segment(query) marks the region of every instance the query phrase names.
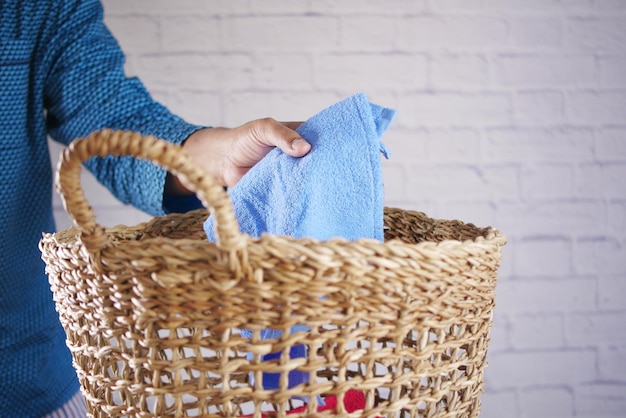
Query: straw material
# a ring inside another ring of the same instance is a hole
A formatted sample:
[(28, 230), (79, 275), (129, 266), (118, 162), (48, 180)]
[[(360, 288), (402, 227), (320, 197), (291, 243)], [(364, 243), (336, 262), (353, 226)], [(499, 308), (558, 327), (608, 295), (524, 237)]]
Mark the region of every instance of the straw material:
[[(236, 416), (274, 411), (279, 418), (304, 404), (293, 396), (310, 397), (305, 411), (288, 416), (337, 416), (478, 417), (494, 302), (495, 277), (505, 239), (497, 230), (454, 221), (431, 219), (422, 213), (392, 208), (385, 209), (386, 240), (324, 241), (266, 235), (258, 239), (240, 233), (226, 192), (192, 164), (179, 147), (154, 138), (127, 132), (102, 131), (72, 143), (60, 161), (57, 184), (67, 210), (78, 226), (53, 234), (45, 234), (40, 244), (54, 296), (91, 417), (149, 417)], [(158, 217), (145, 224), (107, 228), (98, 225), (80, 187), (80, 165), (92, 155), (132, 155), (165, 167), (193, 189), (216, 216), (217, 244), (209, 243), (202, 229), (208, 210)], [(365, 394), (365, 407), (350, 414), (344, 409), (343, 395), (351, 389)], [(289, 370), (310, 371), (310, 383), (287, 389)], [(263, 372), (281, 373), (281, 390), (264, 390), (261, 386)], [(316, 395), (337, 397), (337, 410), (318, 412)], [(289, 359), (290, 346), (307, 345), (307, 358)], [(267, 328), (282, 330), (282, 338), (262, 341), (260, 331)], [(259, 356), (283, 350), (277, 360), (261, 362)], [(309, 332), (288, 333), (294, 324), (308, 325)], [(254, 330), (251, 341), (240, 336), (241, 328)], [(256, 377), (250, 385), (249, 373)]]

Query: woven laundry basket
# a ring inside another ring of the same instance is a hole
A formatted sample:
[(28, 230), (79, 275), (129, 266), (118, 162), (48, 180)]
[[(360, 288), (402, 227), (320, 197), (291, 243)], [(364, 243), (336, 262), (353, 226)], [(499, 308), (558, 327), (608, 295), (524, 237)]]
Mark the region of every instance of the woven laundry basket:
[[(179, 146), (130, 132), (102, 131), (72, 143), (59, 162), (57, 188), (76, 227), (43, 236), (40, 246), (52, 289), (90, 416), (105, 417), (280, 416), (336, 416), (477, 417), (479, 410), (494, 303), (496, 273), (505, 239), (497, 230), (456, 221), (431, 219), (422, 213), (391, 208), (385, 208), (386, 242), (371, 240), (347, 241), (339, 238), (323, 241), (267, 235), (256, 239), (240, 233), (227, 193), (193, 165)], [(98, 225), (80, 186), (80, 167), (90, 156), (127, 155), (151, 161), (175, 174), (197, 194), (216, 217), (217, 244), (209, 243), (202, 228), (208, 210), (159, 217), (141, 225), (106, 228)], [(310, 382), (289, 389), (287, 376), (290, 370), (310, 371)], [(266, 390), (261, 386), (263, 372), (281, 373), (280, 390)], [(356, 391), (364, 397), (363, 408), (349, 411), (344, 404), (346, 393)], [(291, 359), (287, 353), (294, 345), (306, 345), (307, 357)], [(260, 331), (269, 328), (283, 331), (283, 336), (270, 340), (260, 339)], [(334, 397), (337, 407), (320, 412), (318, 401)], [(261, 354), (283, 352), (276, 360), (260, 361)], [(291, 326), (306, 325), (310, 331), (290, 334)], [(240, 329), (253, 330), (253, 338), (243, 338)]]

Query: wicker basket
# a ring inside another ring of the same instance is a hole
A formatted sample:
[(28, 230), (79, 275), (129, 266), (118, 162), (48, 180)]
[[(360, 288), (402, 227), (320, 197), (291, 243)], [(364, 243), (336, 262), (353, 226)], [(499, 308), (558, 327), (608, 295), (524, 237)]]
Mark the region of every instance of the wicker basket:
[[(493, 310), (496, 273), (505, 239), (497, 230), (454, 221), (431, 219), (422, 213), (385, 208), (386, 243), (370, 240), (348, 241), (341, 239), (322, 241), (266, 235), (259, 239), (240, 234), (227, 193), (193, 165), (180, 148), (163, 141), (127, 132), (102, 131), (70, 144), (59, 164), (57, 187), (77, 227), (43, 236), (40, 245), (54, 297), (91, 417), (167, 417), (264, 415), (289, 416), (337, 416), (478, 417)], [(90, 156), (127, 155), (152, 161), (180, 177), (215, 214), (218, 244), (209, 243), (202, 229), (207, 210), (161, 217), (133, 227), (121, 226), (106, 228), (98, 225), (80, 186), (80, 167)], [(343, 402), (346, 392), (355, 390), (365, 396), (365, 408), (347, 413)], [(262, 372), (281, 372), (281, 390), (265, 390), (260, 386)], [(310, 372), (310, 382), (288, 389), (287, 373), (296, 369)], [(337, 409), (318, 413), (318, 396), (336, 398)], [(289, 359), (290, 346), (306, 345), (307, 358)], [(282, 329), (283, 337), (262, 341), (260, 329)], [(277, 360), (261, 361), (259, 356), (283, 350)], [(289, 334), (294, 324), (307, 325), (311, 331)], [(241, 336), (240, 328), (255, 331), (251, 340)], [(293, 400), (300, 395), (311, 399), (305, 406)]]

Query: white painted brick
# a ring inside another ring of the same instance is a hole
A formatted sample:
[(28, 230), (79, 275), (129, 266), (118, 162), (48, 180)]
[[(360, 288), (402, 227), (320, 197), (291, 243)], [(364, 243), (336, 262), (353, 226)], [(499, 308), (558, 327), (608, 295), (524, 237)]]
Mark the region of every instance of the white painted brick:
[[(481, 407), (480, 418), (515, 418), (519, 417), (518, 412), (519, 409), (516, 392), (512, 390), (506, 391), (493, 391), (488, 389), (481, 397), (482, 409)], [(487, 380), (488, 378), (488, 368), (487, 370)]]
[(153, 96), (162, 103), (166, 104), (169, 110), (185, 119), (188, 122), (203, 126), (220, 126), (223, 118), (220, 94), (202, 91), (179, 91), (175, 94), (171, 95), (166, 99), (160, 100), (158, 94)]
[(607, 231), (615, 237), (622, 237), (626, 236), (626, 202), (615, 202), (609, 204), (607, 210)]
[(619, 16), (588, 17), (584, 17), (567, 20), (565, 24), (565, 42), (568, 47), (578, 49), (587, 49), (595, 52), (602, 51), (619, 51), (623, 53), (626, 49), (626, 32), (624, 28), (626, 25), (626, 16), (618, 15)]
[[(598, 353), (598, 360), (599, 378), (604, 381), (608, 381), (626, 383), (626, 363), (623, 358), (626, 358), (626, 345), (619, 346), (600, 346)], [(626, 396), (626, 390), (625, 390), (623, 396)], [(624, 296), (626, 293), (622, 292)]]
[(529, 277), (564, 277), (572, 271), (570, 260), (572, 255), (571, 243), (567, 240), (559, 239), (528, 239), (517, 243), (515, 251), (514, 266), (514, 271), (516, 276)]
[(543, 90), (535, 90), (531, 91), (522, 91), (517, 93), (514, 98), (514, 106), (515, 110), (514, 117), (515, 121), (521, 124), (538, 125), (554, 125), (564, 121), (564, 101), (563, 94), (557, 91)]
[(597, 297), (596, 282), (592, 279), (577, 279), (518, 280), (504, 280), (498, 283), (497, 294), (498, 306), (510, 313), (529, 313), (537, 314), (567, 312), (586, 312), (584, 316), (595, 310)]
[(490, 333), (490, 340), (488, 348), (488, 357), (490, 353), (501, 352), (510, 350), (511, 346), (509, 340), (510, 322), (508, 316), (504, 313), (505, 308), (499, 306), (497, 298), (496, 301), (496, 306), (493, 317), (493, 324)]
[(443, 54), (445, 55), (431, 54), (431, 83), (434, 88), (449, 89), (473, 89), (485, 87), (489, 84), (490, 75), (489, 64), (485, 56), (473, 54), (469, 55), (465, 54)]
[(213, 0), (209, 2), (205, 0), (187, 0), (178, 2), (169, 0), (102, 0), (106, 13), (115, 15), (122, 14), (142, 13), (143, 14), (172, 16), (189, 15), (224, 15), (236, 13), (241, 14), (249, 12), (251, 0)]
[(587, 91), (573, 92), (566, 95), (566, 112), (571, 122), (576, 123), (583, 123), (593, 125), (609, 124), (613, 123), (618, 124), (623, 124), (626, 119), (626, 91), (622, 90), (606, 90), (602, 91)]
[(599, 308), (604, 311), (611, 310), (621, 310), (626, 309), (626, 281), (622, 275), (602, 275), (598, 278), (599, 294)]
[(521, 17), (517, 18), (507, 19), (510, 29), (512, 45), (520, 48), (533, 50), (544, 49), (553, 49), (562, 46), (562, 26), (561, 19), (557, 18), (550, 18)]
[(387, 201), (402, 201), (406, 196), (406, 171), (402, 164), (388, 162), (387, 160), (383, 160), (382, 167), (383, 178), (384, 196)]
[(339, 26), (337, 17), (309, 16), (296, 16), (287, 18), (274, 16), (234, 17), (222, 22), (222, 48), (226, 51), (288, 51), (292, 52), (311, 51), (323, 51), (337, 47), (339, 40)]
[(442, 165), (431, 166), (421, 164), (409, 166), (409, 187), (416, 191), (419, 195), (436, 197), (440, 199), (465, 200), (470, 199), (474, 200), (505, 199), (517, 196), (519, 188), (518, 172), (516, 167), (506, 166), (494, 166), (478, 168), (474, 166)]
[(578, 274), (589, 275), (603, 275), (607, 274), (612, 275), (626, 273), (626, 261), (624, 245), (620, 240), (604, 238), (602, 235), (597, 238), (590, 238), (578, 240), (575, 244), (573, 251), (574, 266)]
[(283, 121), (302, 121), (306, 120), (323, 109), (344, 98), (335, 94), (320, 92), (285, 92), (269, 91), (254, 91), (234, 92), (227, 95), (224, 100), (224, 109), (225, 119), (224, 123), (228, 126), (237, 126), (250, 120), (265, 117), (271, 117)]
[(161, 20), (162, 47), (164, 52), (213, 52), (220, 49), (220, 41), (219, 37), (220, 29), (220, 19), (213, 17), (192, 16), (169, 16)]
[(142, 56), (135, 60), (138, 74), (149, 89), (156, 89), (166, 87), (181, 89), (242, 89), (252, 86), (252, 59), (249, 55), (239, 54), (218, 55), (204, 54), (175, 54), (173, 55), (152, 55)]
[(605, 86), (626, 87), (626, 54), (620, 55), (603, 55), (598, 58), (599, 73), (598, 78), (599, 85)]
[(563, 317), (559, 314), (549, 314), (535, 315), (531, 314), (529, 315), (516, 315), (511, 322), (509, 333), (512, 347), (516, 350), (553, 349), (564, 348)]
[(464, 94), (440, 92), (431, 93), (407, 93), (398, 98), (398, 106), (402, 111), (402, 119), (399, 114), (399, 122), (408, 127), (473, 127), (507, 125), (511, 119), (511, 100), (508, 94), (497, 93)]
[(531, 388), (549, 385), (570, 386), (585, 382), (593, 381), (596, 375), (595, 367), (596, 357), (595, 352), (591, 350), (583, 351), (544, 351), (497, 353), (490, 355), (488, 368), (485, 375), (485, 380), (490, 382), (490, 387), (496, 387), (502, 390), (512, 388)]
[(487, 130), (486, 143), (483, 148), (485, 160), (502, 163), (537, 162), (556, 163), (593, 161), (594, 157), (593, 145), (594, 146), (593, 130), (569, 127), (558, 127), (556, 128), (514, 128), (492, 129)]
[(315, 81), (318, 89), (347, 89), (357, 91), (364, 89), (371, 92), (384, 91), (398, 91), (419, 89), (426, 86), (428, 75), (427, 59), (418, 55), (400, 54), (387, 55), (367, 54), (343, 54), (324, 54), (317, 57), (315, 68)]
[(597, 9), (601, 11), (615, 11), (626, 10), (626, 3), (622, 0), (595, 0), (594, 4)]
[(305, 12), (308, 8), (308, 0), (293, 0), (286, 2), (283, 0), (265, 0), (261, 2), (250, 1), (250, 11), (254, 14), (297, 14)]
[(383, 141), (388, 149), (390, 156), (390, 160), (394, 162), (424, 162), (428, 160), (428, 152), (429, 142), (431, 138), (431, 133), (424, 129), (411, 130), (393, 129), (393, 125), (383, 138)]
[(395, 25), (395, 18), (384, 16), (368, 16), (357, 15), (342, 17), (340, 21), (340, 45), (343, 50), (362, 52), (369, 52), (390, 51), (394, 49), (396, 36)]
[(595, 150), (597, 159), (603, 161), (621, 161), (626, 162), (626, 127), (605, 127), (596, 132)]
[(626, 162), (621, 163), (593, 164), (585, 164), (578, 167), (577, 184), (578, 182), (578, 195), (583, 198), (597, 198), (622, 199), (626, 198), (626, 187), (624, 187), (624, 180), (626, 177)]
[(160, 50), (160, 30), (158, 22), (149, 17), (143, 16), (132, 16), (128, 17), (124, 16), (107, 16), (105, 23), (122, 48), (125, 53), (148, 53)]
[(377, 0), (344, 0), (340, 1), (324, 0), (311, 0), (310, 5), (310, 10), (315, 13), (329, 14), (333, 15), (342, 14), (354, 15), (355, 14), (374, 14), (378, 15), (387, 14), (409, 14), (420, 13), (426, 10), (427, 0), (390, 0), (385, 2), (381, 2)]
[(480, 161), (480, 148), (481, 140), (479, 131), (471, 129), (437, 129), (429, 131), (427, 146), (430, 161), (436, 161), (438, 164), (454, 162), (464, 164), (470, 161)]
[(566, 240), (571, 236), (595, 236), (607, 229), (605, 219), (606, 210), (603, 202), (591, 200), (567, 200), (563, 201), (552, 201), (525, 203), (526, 204), (504, 202), (499, 204), (496, 216), (496, 224), (511, 237), (531, 238), (545, 236), (561, 237)]
[(621, 345), (626, 345), (626, 333), (623, 332), (626, 315), (625, 311), (618, 312), (573, 314), (566, 317), (565, 322), (565, 331), (567, 344), (572, 347), (593, 347), (606, 344)]
[(623, 418), (626, 414), (626, 384), (595, 383), (593, 384), (577, 386), (574, 390), (576, 417), (597, 418)]
[(483, 50), (508, 45), (508, 31), (507, 24), (503, 19), (479, 16), (450, 16), (446, 17), (436, 16), (411, 16), (397, 20), (397, 46), (401, 49), (409, 51), (422, 50), (439, 50), (443, 49), (456, 50)]
[(567, 199), (575, 194), (576, 190), (574, 176), (574, 168), (568, 165), (544, 164), (542, 165), (535, 165), (527, 167), (523, 167), (520, 175), (521, 193), (522, 197), (529, 200), (544, 199)]
[(253, 75), (254, 85), (267, 89), (281, 90), (290, 89), (308, 89), (313, 88), (313, 68), (311, 56), (298, 53), (270, 53), (258, 54), (254, 56)]
[(574, 397), (570, 390), (566, 388), (539, 388), (537, 389), (529, 389), (521, 391), (519, 396), (520, 402), (524, 407), (521, 417), (526, 418), (570, 418), (574, 416)]
[(464, 0), (432, 0), (431, 3), (432, 10), (450, 13), (459, 12), (475, 12), (479, 11), (484, 12), (495, 13), (503, 15), (512, 14), (510, 15), (532, 13), (560, 13), (570, 10), (574, 11), (591, 9), (594, 0), (569, 0), (561, 1), (527, 0), (523, 1), (515, 0), (474, 0), (470, 1)]
[(569, 55), (550, 53), (537, 54), (531, 53), (527, 54), (499, 54), (492, 58), (494, 82), (506, 86), (540, 86), (550, 88), (557, 86), (571, 86), (592, 85), (595, 79), (596, 69), (594, 54), (585, 54)]

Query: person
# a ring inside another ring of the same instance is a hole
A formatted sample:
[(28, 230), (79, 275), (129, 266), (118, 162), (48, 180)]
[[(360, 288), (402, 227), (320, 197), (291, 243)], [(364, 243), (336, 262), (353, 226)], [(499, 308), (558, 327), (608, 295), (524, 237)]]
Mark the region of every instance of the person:
[[(85, 415), (85, 406), (80, 397), (78, 382), (65, 341), (65, 335), (57, 316), (38, 245), (42, 232), (54, 231), (52, 203), (52, 176), (47, 137), (64, 144), (103, 128), (122, 129), (153, 135), (183, 146), (199, 164), (225, 186), (233, 185), (272, 148), (277, 146), (290, 155), (298, 157), (307, 153), (311, 146), (293, 130), (298, 123), (280, 123), (272, 119), (259, 119), (235, 128), (210, 128), (189, 124), (152, 99), (139, 79), (126, 77), (123, 70), (124, 56), (117, 42), (103, 23), (103, 7), (98, 0), (3, 0), (0, 4), (0, 175), (1, 180), (0, 239), (0, 417), (68, 417)], [(85, 166), (121, 201), (156, 216), (168, 213), (171, 202), (190, 194), (176, 179), (150, 163), (127, 157), (107, 157), (88, 161)]]

